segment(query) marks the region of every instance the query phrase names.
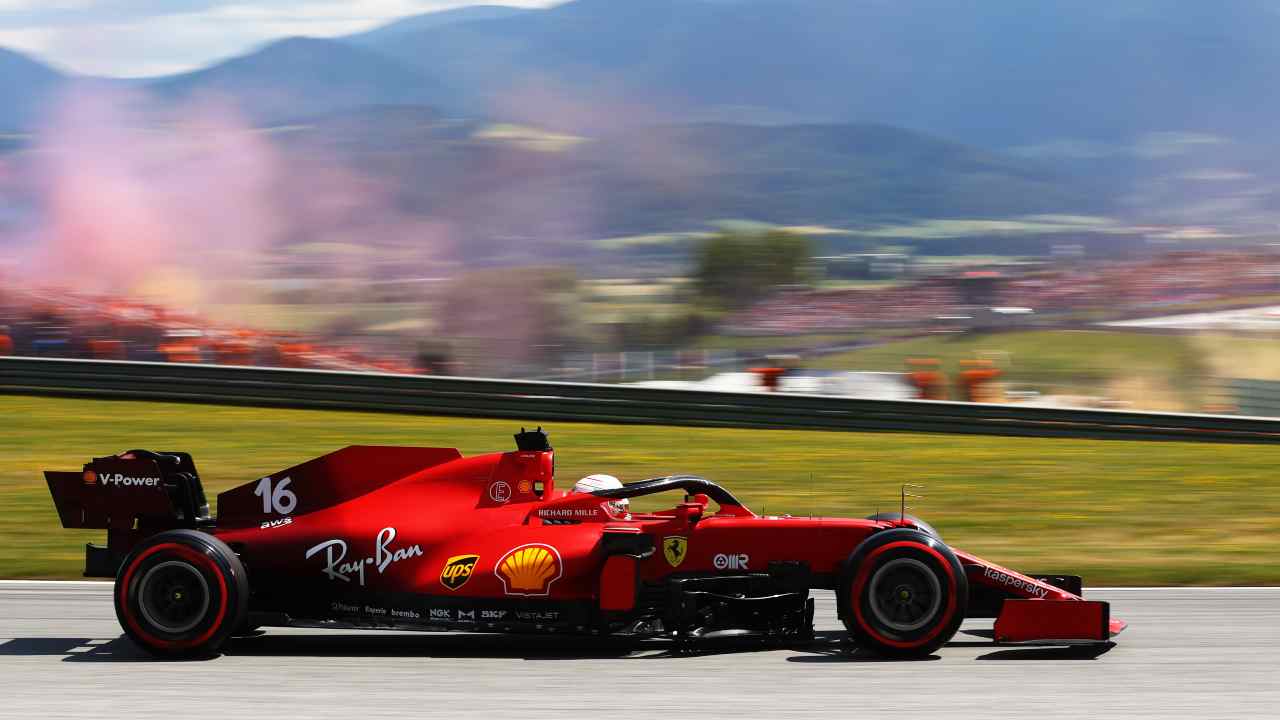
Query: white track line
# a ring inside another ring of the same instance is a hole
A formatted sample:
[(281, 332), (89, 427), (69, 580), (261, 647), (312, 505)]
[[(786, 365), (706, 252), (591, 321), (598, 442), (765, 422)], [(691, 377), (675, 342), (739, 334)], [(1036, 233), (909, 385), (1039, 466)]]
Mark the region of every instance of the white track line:
[[(1149, 587), (1099, 586), (1085, 586), (1086, 592), (1134, 591), (1155, 592), (1178, 591), (1210, 592), (1263, 591), (1279, 591), (1280, 586), (1171, 586)], [(101, 588), (113, 585), (112, 580), (0, 580), (0, 588), (8, 587), (19, 588), (25, 587), (55, 589), (76, 587), (91, 588)]]
[(1219, 592), (1226, 591), (1280, 591), (1280, 586), (1171, 586), (1149, 587), (1101, 586), (1091, 586), (1087, 585), (1083, 588), (1086, 592), (1105, 591), (1141, 591), (1150, 592), (1173, 591)]
[(104, 587), (114, 585), (113, 581), (107, 580), (94, 581), (86, 580), (0, 580), (0, 587), (45, 587), (49, 588), (58, 587)]

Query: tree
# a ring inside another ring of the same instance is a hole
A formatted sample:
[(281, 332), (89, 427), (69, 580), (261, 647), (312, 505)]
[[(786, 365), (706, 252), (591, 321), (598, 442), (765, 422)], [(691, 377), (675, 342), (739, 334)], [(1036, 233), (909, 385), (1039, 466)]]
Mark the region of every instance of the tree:
[(694, 276), (699, 297), (712, 306), (731, 310), (747, 306), (779, 285), (804, 284), (812, 279), (813, 244), (806, 236), (779, 229), (771, 229), (762, 232), (723, 231), (704, 240), (697, 249)]

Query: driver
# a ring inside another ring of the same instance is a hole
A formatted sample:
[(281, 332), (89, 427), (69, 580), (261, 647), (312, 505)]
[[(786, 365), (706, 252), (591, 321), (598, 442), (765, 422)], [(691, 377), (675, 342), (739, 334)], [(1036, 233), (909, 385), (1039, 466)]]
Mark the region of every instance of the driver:
[[(606, 474), (592, 474), (582, 478), (575, 483), (572, 493), (589, 493), (599, 490), (623, 488), (623, 484), (617, 477)], [(624, 498), (607, 503), (611, 508), (620, 515), (627, 515), (629, 511), (629, 499)]]

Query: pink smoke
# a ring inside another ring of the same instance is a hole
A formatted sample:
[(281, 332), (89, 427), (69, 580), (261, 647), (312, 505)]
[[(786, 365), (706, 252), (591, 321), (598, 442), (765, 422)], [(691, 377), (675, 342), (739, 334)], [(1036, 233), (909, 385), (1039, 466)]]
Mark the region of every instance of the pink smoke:
[[(263, 276), (282, 247), (299, 243), (340, 242), (367, 245), (389, 240), (447, 238), (447, 229), (396, 212), (392, 190), (346, 167), (340, 159), (309, 144), (304, 151), (274, 142), (269, 131), (252, 127), (229, 99), (208, 96), (176, 105), (164, 105), (138, 92), (80, 84), (65, 95), (25, 156), (24, 165), (40, 207), (40, 221), (21, 244), (21, 271), (29, 280), (96, 293), (131, 295), (166, 274), (178, 283), (198, 282), (200, 300), (212, 299), (232, 284)], [(343, 266), (332, 271), (349, 277), (368, 268)]]
[(140, 96), (129, 92), (81, 86), (68, 92), (36, 139), (32, 169), (43, 204), (43, 221), (28, 243), (27, 264), (34, 277), (91, 291), (127, 292), (153, 268), (200, 269), (200, 276), (214, 276), (242, 265), (251, 254), (268, 246), (281, 230), (281, 221), (270, 205), (270, 190), (277, 183), (280, 159), (268, 143), (245, 123), (229, 104), (208, 100), (172, 109), (161, 109)]

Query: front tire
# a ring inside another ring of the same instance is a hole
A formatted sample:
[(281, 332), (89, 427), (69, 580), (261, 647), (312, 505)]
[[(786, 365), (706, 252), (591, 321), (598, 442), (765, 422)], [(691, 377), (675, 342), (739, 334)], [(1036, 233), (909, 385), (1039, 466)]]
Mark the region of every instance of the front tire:
[(918, 529), (941, 540), (940, 534), (928, 523), (912, 515), (895, 512), (882, 512), (867, 517), (866, 519), (876, 521), (885, 521), (894, 522), (902, 520), (912, 524)]
[(249, 593), (247, 577), (240, 559), (224, 542), (208, 534), (191, 530), (175, 530), (157, 534), (136, 546), (122, 564), (117, 577), (114, 595), (116, 613), (122, 627), (134, 642), (154, 655), (172, 658), (202, 657), (215, 654), (233, 632), (245, 624)]
[(859, 545), (848, 560), (839, 590), (840, 616), (851, 635), (859, 644), (887, 657), (918, 658), (930, 655), (953, 637), (965, 617), (968, 598), (968, 584), (963, 568), (951, 550), (936, 537), (915, 529), (894, 529), (874, 534)]

